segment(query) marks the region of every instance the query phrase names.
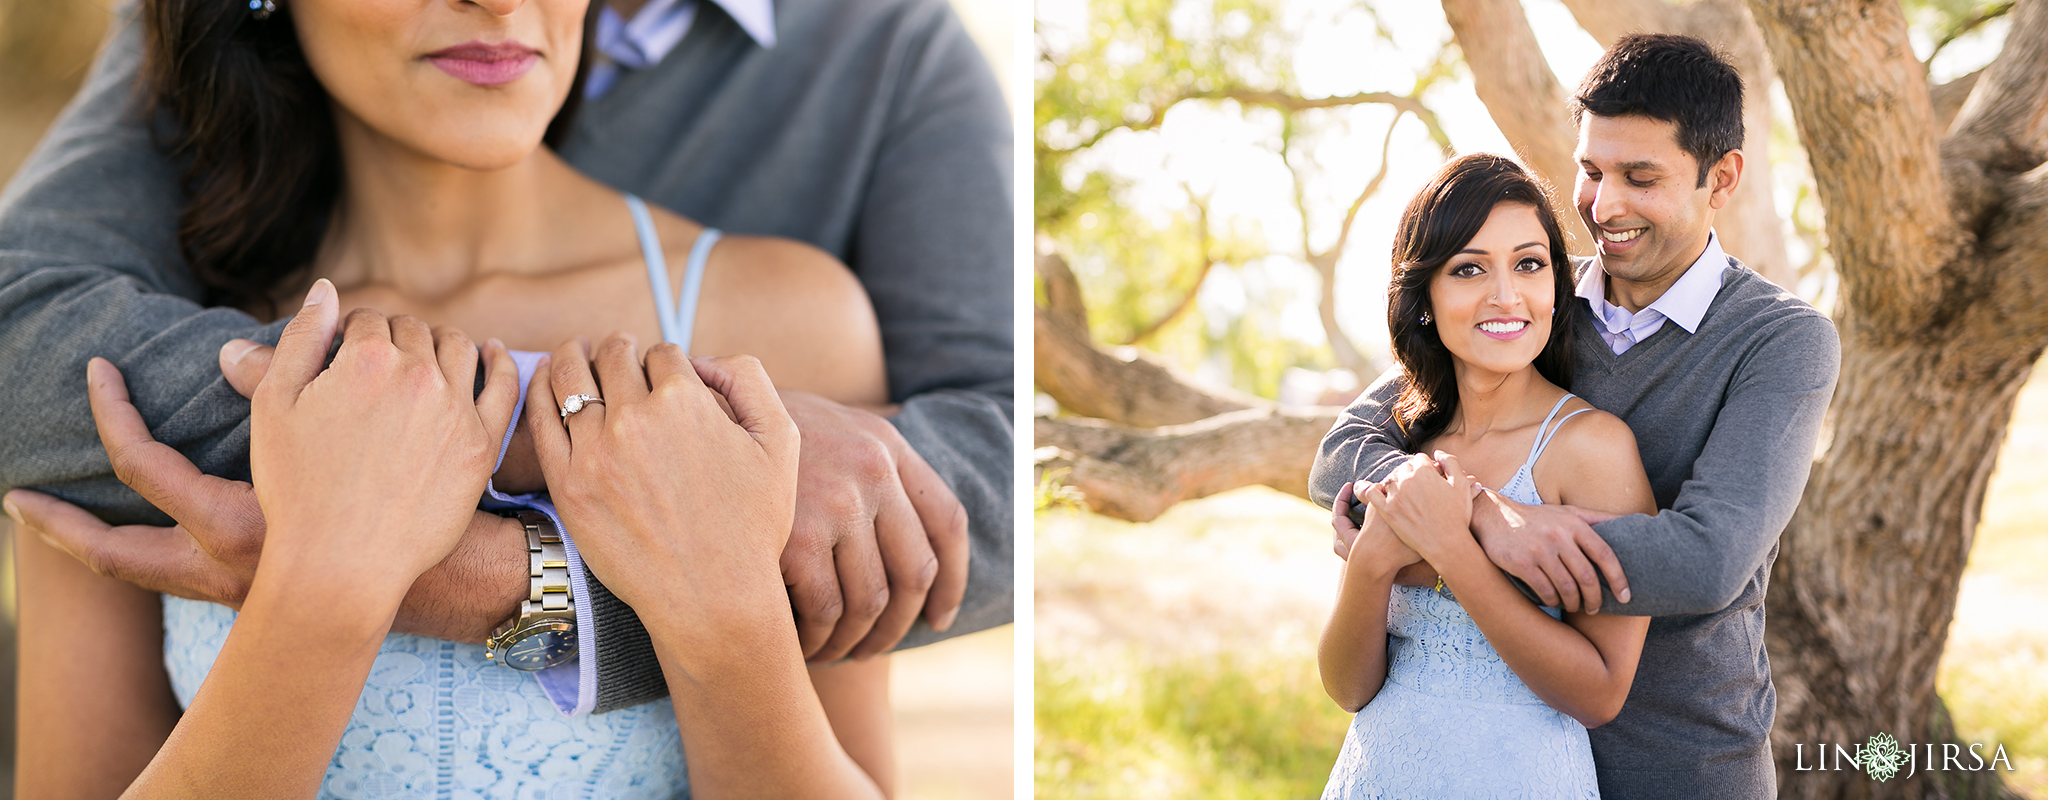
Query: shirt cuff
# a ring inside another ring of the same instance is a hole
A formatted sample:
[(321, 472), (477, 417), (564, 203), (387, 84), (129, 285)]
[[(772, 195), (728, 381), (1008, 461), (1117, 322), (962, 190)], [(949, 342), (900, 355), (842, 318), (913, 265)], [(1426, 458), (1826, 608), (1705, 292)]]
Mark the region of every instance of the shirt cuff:
[[(543, 692), (561, 713), (571, 716), (589, 714), (595, 708), (597, 693), (598, 632), (593, 622), (591, 596), (582, 561), (569, 529), (544, 493), (513, 495), (499, 491), (488, 482), (482, 507), (492, 511), (531, 509), (546, 514), (560, 532), (566, 553), (570, 583), (570, 594), (576, 620), (577, 655), (569, 662), (535, 673)], [(510, 352), (519, 369), (520, 396), (513, 413), (514, 426), (508, 426), (498, 457), (501, 465), (518, 420), (523, 416), (527, 390), (539, 362), (547, 353), (514, 350)]]

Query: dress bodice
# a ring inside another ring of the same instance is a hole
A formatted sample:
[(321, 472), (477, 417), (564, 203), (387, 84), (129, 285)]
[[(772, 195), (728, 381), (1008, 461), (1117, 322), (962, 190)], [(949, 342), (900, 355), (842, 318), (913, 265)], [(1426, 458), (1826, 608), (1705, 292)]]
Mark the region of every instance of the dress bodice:
[[(689, 797), (688, 780), (671, 703), (665, 700), (601, 714), (563, 715), (541, 690), (534, 674), (513, 670), (486, 660), (483, 646), (394, 633), (383, 642), (318, 795), (339, 800), (573, 798), (653, 800)], [(180, 706), (188, 708), (225, 642), (237, 612), (220, 605), (165, 596), (165, 663)]]
[[(1354, 718), (1323, 795), (1326, 800), (1368, 800), (1425, 797), (1598, 799), (1598, 790), (1586, 728), (1543, 702), (1507, 665), (1449, 589), (1395, 585), (1389, 602), (1387, 624), (1387, 677), (1379, 693)], [(1565, 396), (1546, 418), (1528, 459), (1499, 493), (1524, 505), (1543, 503), (1530, 477), (1533, 466), (1564, 420), (1551, 423), (1570, 396)], [(1559, 619), (1559, 610), (1545, 607), (1546, 614)]]

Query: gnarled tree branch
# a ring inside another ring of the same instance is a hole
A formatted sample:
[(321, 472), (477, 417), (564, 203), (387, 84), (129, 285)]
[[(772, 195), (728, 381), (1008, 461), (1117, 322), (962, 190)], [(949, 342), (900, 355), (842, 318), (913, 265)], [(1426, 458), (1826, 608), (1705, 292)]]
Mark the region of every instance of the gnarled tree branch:
[[(1322, 436), (1335, 424), (1338, 408), (1287, 409), (1267, 406), (1233, 412), (1185, 425), (1143, 430), (1088, 421), (1042, 418), (1034, 420), (1035, 446), (1057, 448), (1057, 455), (1039, 460), (1039, 469), (1069, 468), (1064, 482), (1082, 493), (1088, 507), (1096, 513), (1132, 521), (1150, 521), (1176, 503), (1251, 485), (1265, 485), (1306, 499), (1308, 474)], [(1278, 453), (1298, 454), (1298, 458), (1275, 458)]]
[(1523, 162), (1555, 189), (1557, 206), (1573, 251), (1590, 254), (1593, 241), (1572, 206), (1571, 193), (1576, 174), (1575, 137), (1566, 103), (1568, 96), (1548, 64), (1518, 0), (1445, 0), (1441, 5), (1472, 73), (1476, 92)]
[(1095, 347), (1085, 326), (1085, 307), (1080, 304), (1079, 286), (1061, 258), (1051, 255), (1038, 258), (1038, 266), (1051, 307), (1037, 307), (1034, 316), (1034, 373), (1036, 385), (1069, 412), (1140, 427), (1181, 424), (1261, 404), (1260, 399), (1231, 392), (1208, 392), (1190, 385), (1159, 360), (1132, 347), (1119, 348), (1116, 355)]
[[(1927, 82), (1908, 40), (1905, 19), (1896, 4), (1853, 2), (1849, 0), (1751, 0), (1752, 10), (1780, 70), (1828, 217), (1829, 240), (1844, 296), (1853, 308), (1905, 323), (1894, 331), (1916, 329), (1934, 321), (1945, 289), (1942, 268), (1958, 253), (1964, 238), (1951, 221), (1950, 205), (1940, 169)], [(1856, 64), (1856, 75), (1844, 74), (1843, 64)]]

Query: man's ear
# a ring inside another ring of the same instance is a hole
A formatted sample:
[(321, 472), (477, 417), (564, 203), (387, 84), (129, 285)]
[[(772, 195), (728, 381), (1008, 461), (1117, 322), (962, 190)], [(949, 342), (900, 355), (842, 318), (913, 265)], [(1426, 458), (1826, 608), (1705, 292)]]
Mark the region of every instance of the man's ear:
[(1735, 149), (1724, 154), (1709, 171), (1707, 178), (1707, 186), (1710, 191), (1710, 207), (1718, 211), (1726, 206), (1740, 182), (1744, 167), (1744, 158), (1741, 150)]

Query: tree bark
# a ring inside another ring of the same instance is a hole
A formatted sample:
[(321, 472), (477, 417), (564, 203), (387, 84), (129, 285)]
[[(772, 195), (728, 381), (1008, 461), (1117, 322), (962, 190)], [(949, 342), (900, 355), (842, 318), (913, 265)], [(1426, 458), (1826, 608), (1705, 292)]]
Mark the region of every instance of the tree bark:
[(1443, 0), (1442, 9), (1473, 75), (1475, 91), (1506, 138), (1512, 143), (1521, 162), (1550, 184), (1556, 194), (1554, 200), (1573, 253), (1584, 255), (1593, 252), (1593, 241), (1573, 206), (1572, 194), (1578, 170), (1574, 156), (1576, 131), (1570, 120), (1567, 92), (1549, 66), (1518, 0)]
[(1266, 406), (1233, 412), (1185, 425), (1140, 429), (1088, 421), (1041, 418), (1034, 420), (1035, 447), (1056, 449), (1057, 455), (1039, 460), (1038, 470), (1069, 469), (1062, 482), (1082, 492), (1087, 508), (1099, 514), (1136, 522), (1151, 521), (1174, 504), (1249, 485), (1264, 485), (1307, 499), (1309, 472), (1322, 437), (1335, 423), (1339, 410), (1333, 407), (1294, 409)]
[(1161, 361), (1128, 345), (1113, 354), (1096, 347), (1086, 327), (1086, 312), (1079, 286), (1064, 260), (1055, 255), (1039, 256), (1037, 266), (1050, 305), (1034, 308), (1034, 376), (1037, 387), (1055, 399), (1068, 412), (1139, 427), (1182, 424), (1265, 403), (1262, 399), (1232, 392), (1210, 392), (1192, 386)]
[[(1773, 569), (1766, 638), (1780, 701), (1772, 739), (1782, 759), (1799, 743), (1855, 743), (1883, 731), (1906, 743), (1949, 743), (1956, 736), (1933, 687), (1959, 583), (2016, 395), (2048, 342), (2048, 166), (2043, 166), (2041, 118), (2048, 105), (2048, 4), (2035, 1), (2018, 7), (2001, 56), (1982, 74), (1943, 142), (1922, 68), (1913, 56), (1897, 4), (1829, 0), (1751, 0), (1757, 21), (1782, 74), (1815, 173), (1842, 289), (1834, 316), (1843, 341), (1843, 373), (1823, 436), (1824, 445)], [(1853, 771), (1798, 771), (1779, 761), (1781, 796), (1804, 798), (2006, 797), (1997, 772), (1932, 772), (1880, 783)]]

